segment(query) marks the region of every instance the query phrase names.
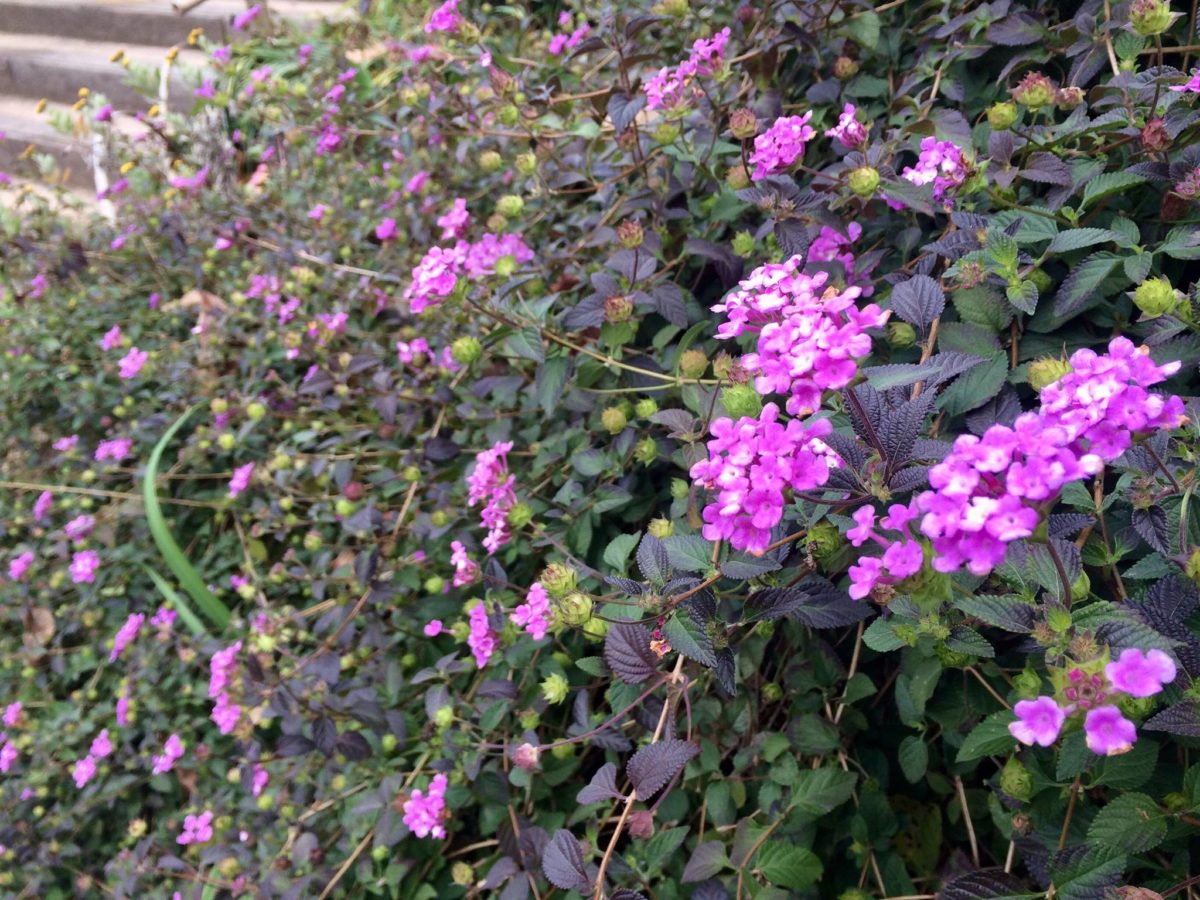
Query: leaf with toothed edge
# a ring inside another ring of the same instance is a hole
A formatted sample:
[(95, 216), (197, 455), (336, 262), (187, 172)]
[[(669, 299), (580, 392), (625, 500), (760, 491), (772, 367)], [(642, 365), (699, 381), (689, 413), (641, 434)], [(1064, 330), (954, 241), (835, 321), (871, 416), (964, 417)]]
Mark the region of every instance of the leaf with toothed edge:
[(680, 772), (689, 760), (699, 753), (699, 747), (687, 741), (671, 738), (667, 738), (646, 746), (636, 752), (626, 764), (626, 773), (634, 786), (638, 799), (647, 800), (659, 791)]
[(560, 829), (554, 835), (543, 852), (541, 866), (546, 878), (558, 887), (567, 890), (577, 890), (589, 887), (590, 883), (578, 842), (568, 829)]
[(608, 799), (621, 799), (622, 795), (617, 786), (616, 781), (617, 766), (613, 763), (606, 763), (593, 775), (589, 784), (580, 790), (576, 799), (577, 803), (584, 805), (598, 802)]
[(658, 671), (658, 657), (650, 647), (650, 633), (644, 626), (634, 623), (615, 623), (610, 628), (605, 638), (604, 657), (609, 666), (620, 680), (630, 684), (638, 684), (645, 681)]

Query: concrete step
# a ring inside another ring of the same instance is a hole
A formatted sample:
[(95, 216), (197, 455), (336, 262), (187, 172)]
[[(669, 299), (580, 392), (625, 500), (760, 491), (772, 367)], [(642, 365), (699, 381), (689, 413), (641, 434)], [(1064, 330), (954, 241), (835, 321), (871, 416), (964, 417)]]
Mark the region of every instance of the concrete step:
[[(89, 159), (89, 143), (84, 137), (63, 135), (50, 125), (47, 114), (37, 114), (31, 100), (0, 97), (0, 130), (4, 135), (0, 142), (0, 170), (15, 178), (32, 175), (50, 184), (59, 183), (69, 185), (85, 190), (90, 187), (94, 191), (94, 181)], [(34, 161), (21, 158), (31, 144), (37, 152), (50, 155), (54, 161), (54, 169), (47, 173), (36, 172)], [(69, 113), (69, 107), (62, 106), (60, 110)]]
[[(56, 37), (168, 47), (183, 42), (192, 28), (203, 27), (208, 38), (219, 41), (235, 37), (228, 27), (234, 16), (246, 9), (245, 0), (207, 0), (185, 16), (177, 13), (169, 0), (0, 0), (0, 30), (9, 34), (52, 35)], [(344, 4), (327, 0), (270, 0), (268, 7), (272, 15), (299, 21), (337, 15)]]
[[(149, 103), (126, 82), (129, 74), (121, 64), (109, 61), (119, 48), (135, 64), (160, 67), (167, 51), (160, 47), (133, 45), (120, 46), (115, 44), (35, 35), (17, 35), (0, 32), (0, 94), (69, 103), (76, 101), (81, 86), (102, 94), (117, 108), (144, 109)], [(206, 58), (198, 51), (186, 50), (181, 52), (173, 72), (172, 94), (191, 104), (191, 91), (179, 73), (180, 66), (201, 66)]]

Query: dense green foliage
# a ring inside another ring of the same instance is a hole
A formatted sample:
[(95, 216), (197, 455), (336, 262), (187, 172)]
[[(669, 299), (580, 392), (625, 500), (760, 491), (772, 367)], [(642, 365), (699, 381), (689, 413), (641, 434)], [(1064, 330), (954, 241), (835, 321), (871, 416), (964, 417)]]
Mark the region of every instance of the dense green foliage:
[[(0, 707), (14, 710), (0, 729), (0, 891), (9, 896), (522, 898), (1031, 897), (1096, 900), (1125, 885), (1181, 894), (1200, 865), (1200, 591), (1196, 414), (1134, 429), (1095, 392), (1121, 447), (1022, 508), (1032, 527), (1005, 536), (993, 564), (952, 563), (938, 537), (910, 525), (915, 556), (866, 577), (881, 537), (854, 539), (858, 512), (937, 496), (929, 472), (956, 440), (1039, 409), (1049, 386), (1124, 335), (1172, 377), (1151, 392), (1195, 394), (1200, 344), (1193, 261), (1200, 257), (1200, 86), (1186, 91), (1196, 15), (1162, 16), (1163, 3), (855, 2), (461, 4), (457, 12), (379, 0), (368, 16), (304, 35), (255, 32), (189, 76), (198, 93), (140, 113), (144, 139), (109, 125), (103, 96), (83, 99), (74, 115), (110, 143), (109, 207), (63, 210), (30, 194), (0, 213)], [(781, 419), (829, 434), (781, 455), (825, 476), (774, 490), (764, 468), (750, 479), (762, 539), (717, 534), (716, 489), (692, 468), (710, 458), (711, 426), (790, 396), (755, 379), (753, 333), (717, 336), (732, 315), (710, 310), (763, 266), (792, 260), (820, 301), (862, 311), (867, 351), (820, 358), (814, 402)], [(1013, 706), (1042, 695), (1072, 715), (1039, 746), (1015, 741)], [(1137, 740), (1085, 730), (1075, 677), (1094, 678)], [(1145, 650), (1172, 672), (1149, 696), (1117, 692), (1110, 661)], [(446, 776), (444, 838), (409, 831), (438, 774)], [(799, 155), (760, 142), (779, 117), (812, 114)], [(542, 587), (550, 606), (547, 636), (524, 626)], [(482, 478), (501, 441), (512, 486)], [(826, 136), (852, 103), (863, 135)], [(729, 28), (728, 43), (708, 56), (692, 44)], [(183, 750), (159, 766), (172, 734)]]

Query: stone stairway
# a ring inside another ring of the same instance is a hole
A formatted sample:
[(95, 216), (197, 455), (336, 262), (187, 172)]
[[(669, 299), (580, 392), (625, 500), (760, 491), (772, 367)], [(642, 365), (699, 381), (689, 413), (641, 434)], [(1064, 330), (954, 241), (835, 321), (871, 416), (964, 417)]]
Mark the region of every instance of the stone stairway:
[[(63, 135), (49, 123), (54, 115), (68, 113), (83, 87), (104, 95), (120, 114), (143, 110), (150, 104), (126, 83), (128, 72), (112, 58), (120, 50), (132, 62), (160, 68), (170, 47), (178, 47), (180, 64), (195, 63), (204, 58), (185, 44), (189, 32), (200, 27), (211, 41), (238, 39), (229, 27), (233, 17), (247, 8), (246, 0), (207, 0), (182, 16), (169, 0), (0, 0), (0, 172), (28, 174), (29, 167), (20, 160), (31, 148), (52, 157), (55, 169), (42, 178), (87, 192), (94, 187), (90, 144), (85, 138)], [(329, 0), (268, 0), (269, 14), (299, 20), (336, 15), (343, 4)], [(118, 122), (127, 127), (133, 119), (118, 115)], [(48, 101), (40, 113), (36, 107), (42, 99)]]

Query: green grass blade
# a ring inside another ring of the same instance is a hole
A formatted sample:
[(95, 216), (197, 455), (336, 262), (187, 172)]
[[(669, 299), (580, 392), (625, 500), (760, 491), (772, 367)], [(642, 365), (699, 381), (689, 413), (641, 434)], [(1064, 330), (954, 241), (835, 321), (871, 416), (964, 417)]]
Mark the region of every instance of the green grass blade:
[(194, 635), (202, 638), (206, 632), (205, 626), (187, 603), (159, 573), (148, 567), (142, 567), (154, 583), (169, 605)]
[(188, 409), (163, 435), (151, 453), (143, 480), (143, 500), (149, 528), (164, 562), (193, 601), (201, 613), (221, 630), (229, 623), (230, 613), (227, 607), (213, 595), (198, 572), (184, 554), (170, 532), (159, 503), (156, 490), (156, 480), (162, 456), (166, 448), (185, 422), (198, 409), (198, 404)]

